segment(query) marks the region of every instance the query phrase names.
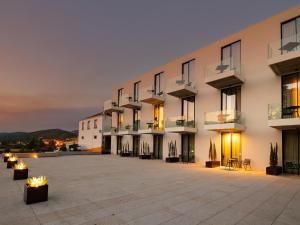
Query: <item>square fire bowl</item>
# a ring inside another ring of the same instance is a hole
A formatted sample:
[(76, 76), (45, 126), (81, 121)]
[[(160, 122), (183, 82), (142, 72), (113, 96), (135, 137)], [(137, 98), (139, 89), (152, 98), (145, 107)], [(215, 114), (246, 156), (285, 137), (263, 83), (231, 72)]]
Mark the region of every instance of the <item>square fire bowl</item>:
[(17, 164), (18, 161), (7, 161), (7, 168), (13, 168), (15, 164)]
[(14, 169), (16, 170), (14, 170), (14, 174), (13, 178), (14, 180), (18, 180), (27, 179), (28, 177), (28, 168), (25, 169), (19, 170)]
[(9, 157), (7, 156), (3, 156), (4, 163), (5, 161), (6, 163)]
[(26, 204), (30, 204), (39, 202), (43, 202), (48, 200), (48, 184), (42, 186), (36, 187), (31, 187), (27, 184), (25, 184), (24, 187), (24, 201)]
[(179, 162), (179, 157), (167, 157), (166, 160), (167, 163), (175, 163)]

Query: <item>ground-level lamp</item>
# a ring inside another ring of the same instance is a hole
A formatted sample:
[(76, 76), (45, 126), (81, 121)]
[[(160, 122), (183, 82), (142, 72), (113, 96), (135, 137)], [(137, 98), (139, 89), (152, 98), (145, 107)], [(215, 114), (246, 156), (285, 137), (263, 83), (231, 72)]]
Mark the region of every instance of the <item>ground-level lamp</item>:
[(28, 177), (28, 166), (21, 160), (20, 159), (18, 163), (14, 165), (14, 174), (13, 179), (16, 180), (27, 179)]
[(24, 201), (26, 204), (30, 204), (40, 202), (47, 201), (48, 199), (48, 181), (46, 176), (40, 176), (38, 177), (32, 177), (27, 179), (27, 181), (24, 186)]
[(8, 158), (7, 163), (7, 168), (13, 168), (15, 164), (19, 163), (18, 162), (18, 158), (16, 156), (12, 156)]

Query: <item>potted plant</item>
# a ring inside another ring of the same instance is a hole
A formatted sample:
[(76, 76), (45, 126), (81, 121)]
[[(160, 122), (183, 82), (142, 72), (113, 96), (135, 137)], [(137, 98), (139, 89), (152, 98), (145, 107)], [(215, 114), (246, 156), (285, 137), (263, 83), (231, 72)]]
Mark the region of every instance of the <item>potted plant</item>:
[(141, 159), (151, 159), (151, 157), (150, 148), (148, 143), (142, 142), (141, 147), (141, 149), (139, 157)]
[(179, 162), (179, 157), (177, 157), (177, 153), (176, 140), (175, 140), (174, 144), (173, 141), (169, 142), (168, 145), (168, 157), (166, 157), (166, 162), (171, 163)]
[(206, 161), (206, 167), (209, 168), (219, 167), (220, 165), (220, 161), (217, 161), (217, 155), (215, 143), (211, 143), (213, 142), (210, 140), (209, 155), (209, 161)]
[(282, 167), (280, 166), (278, 166), (278, 146), (277, 141), (274, 147), (272, 143), (270, 145), (270, 163), (269, 161), (270, 166), (268, 167), (266, 167), (266, 174), (271, 175), (278, 175), (282, 173)]

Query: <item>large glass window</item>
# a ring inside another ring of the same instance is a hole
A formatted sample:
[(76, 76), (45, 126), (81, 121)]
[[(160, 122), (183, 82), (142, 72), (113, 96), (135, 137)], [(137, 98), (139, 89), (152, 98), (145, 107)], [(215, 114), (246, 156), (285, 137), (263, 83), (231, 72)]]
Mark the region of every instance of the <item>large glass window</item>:
[(138, 130), (138, 129), (140, 125), (141, 116), (140, 113), (142, 111), (135, 109), (133, 111), (133, 126), (134, 130)]
[(232, 159), (236, 159), (239, 161), (241, 161), (242, 157), (241, 152), (241, 137), (240, 133), (222, 133), (221, 136), (221, 164), (222, 166), (226, 166), (228, 162), (228, 160)]
[(283, 136), (283, 165), (285, 173), (300, 174), (300, 169), (299, 165), (300, 159), (300, 151), (299, 147), (300, 135), (298, 128), (294, 130), (284, 130), (282, 134)]
[(117, 116), (117, 128), (120, 129), (123, 124), (123, 113), (118, 113)]
[(118, 100), (117, 98), (118, 102), (118, 106), (120, 106), (121, 96), (122, 98), (123, 92), (123, 88), (122, 88), (118, 90)]
[(154, 94), (159, 95), (161, 95), (162, 94), (161, 85), (162, 80), (163, 72), (160, 73), (155, 75), (154, 78)]
[(184, 120), (187, 121), (187, 124), (194, 125), (195, 119), (195, 97), (193, 96), (194, 97), (190, 97), (182, 99), (182, 115)]
[(240, 71), (241, 57), (241, 41), (236, 41), (238, 42), (235, 42), (226, 46), (222, 47), (221, 52), (221, 65), (227, 67), (223, 69), (225, 70), (227, 69), (234, 70)]
[(164, 106), (162, 105), (155, 105), (154, 108), (154, 128), (158, 129), (162, 129), (164, 126), (163, 116)]
[(221, 110), (224, 111), (228, 110), (239, 111), (241, 110), (241, 88), (240, 86), (236, 86), (236, 87), (227, 88), (222, 90), (221, 93)]
[(134, 101), (137, 102), (140, 100), (140, 82), (135, 82), (134, 85)]
[(282, 77), (282, 117), (284, 118), (295, 117), (299, 117), (300, 99), (300, 84), (299, 86), (300, 78), (299, 73), (296, 73), (296, 74), (285, 76)]
[(281, 34), (282, 38), (281, 45), (282, 45), (281, 48), (282, 53), (291, 51), (296, 49), (300, 49), (299, 43), (300, 41), (300, 16), (298, 17), (288, 21), (281, 24)]
[(191, 78), (194, 78), (195, 68), (195, 60), (193, 60), (195, 59), (191, 60), (182, 64), (182, 80), (183, 80), (188, 83), (191, 81)]

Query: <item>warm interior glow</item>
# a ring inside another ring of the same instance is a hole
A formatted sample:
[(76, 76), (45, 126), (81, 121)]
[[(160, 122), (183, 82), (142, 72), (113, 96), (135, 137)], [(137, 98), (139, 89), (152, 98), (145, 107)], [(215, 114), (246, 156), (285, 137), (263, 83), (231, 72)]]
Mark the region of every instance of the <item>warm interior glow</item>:
[(32, 177), (27, 179), (27, 184), (31, 187), (39, 187), (47, 184), (47, 177), (45, 176), (40, 176), (38, 177)]
[(14, 169), (17, 170), (23, 170), (28, 168), (26, 164), (22, 161), (18, 162), (18, 163), (14, 165)]
[(13, 155), (10, 153), (5, 153), (4, 156), (7, 157), (11, 157)]
[(33, 157), (34, 158), (38, 158), (38, 155), (37, 154), (33, 154), (32, 158)]
[(8, 161), (12, 162), (17, 161), (17, 157), (13, 156), (12, 156), (8, 158)]

